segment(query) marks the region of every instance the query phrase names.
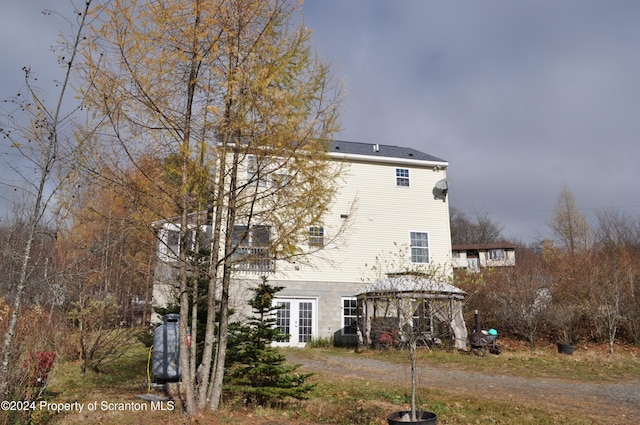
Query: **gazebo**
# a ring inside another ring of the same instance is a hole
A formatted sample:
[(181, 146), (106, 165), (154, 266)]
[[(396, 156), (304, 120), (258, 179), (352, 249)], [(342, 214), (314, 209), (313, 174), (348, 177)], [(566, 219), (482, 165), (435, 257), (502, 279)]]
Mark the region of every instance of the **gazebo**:
[(367, 286), (361, 293), (357, 294), (358, 312), (357, 322), (358, 328), (358, 343), (367, 347), (382, 347), (399, 346), (412, 337), (417, 341), (418, 345), (442, 342), (442, 337), (449, 337), (451, 348), (467, 350), (467, 331), (463, 314), (463, 303), (466, 293), (460, 289), (448, 283), (433, 280), (426, 276), (412, 273), (393, 273)]

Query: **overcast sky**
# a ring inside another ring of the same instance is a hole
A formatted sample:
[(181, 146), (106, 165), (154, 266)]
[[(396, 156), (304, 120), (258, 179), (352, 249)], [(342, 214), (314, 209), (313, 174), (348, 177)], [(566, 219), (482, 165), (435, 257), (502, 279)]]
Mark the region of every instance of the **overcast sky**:
[(598, 208), (613, 208), (638, 216), (640, 205), (640, 1), (443, 0), (387, 1), (357, 0), (307, 0), (304, 5), (307, 26), (314, 31), (314, 40), (322, 57), (336, 64), (349, 92), (343, 117), (344, 128), (339, 137), (345, 140), (411, 146), (449, 161), (450, 204), (472, 215), (476, 211), (488, 214), (493, 220), (504, 225), (505, 236), (528, 243), (549, 233), (547, 223), (563, 184), (567, 184), (587, 217), (591, 218)]
[[(348, 93), (342, 118), (343, 129), (336, 139), (412, 147), (449, 161), (450, 204), (471, 215), (478, 211), (504, 226), (505, 237), (529, 243), (549, 234), (547, 223), (563, 184), (570, 187), (585, 215), (591, 219), (598, 209), (615, 209), (638, 217), (640, 211), (640, 1), (564, 0), (466, 0), (307, 0), (304, 5), (306, 25), (313, 30), (313, 40), (321, 57), (335, 65), (335, 73), (343, 78)], [(1, 0), (0, 5), (0, 33), (2, 61), (0, 67), (0, 99), (14, 93), (21, 83), (21, 68), (27, 64), (45, 80), (60, 75), (51, 48), (59, 31), (67, 29), (61, 20), (40, 14), (43, 5), (54, 4), (63, 12), (68, 4), (60, 0)]]

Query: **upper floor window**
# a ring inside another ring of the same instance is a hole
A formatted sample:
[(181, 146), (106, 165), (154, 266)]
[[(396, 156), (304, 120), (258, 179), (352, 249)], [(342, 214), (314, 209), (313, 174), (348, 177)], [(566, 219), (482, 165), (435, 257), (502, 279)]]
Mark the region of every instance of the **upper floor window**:
[(179, 230), (169, 229), (166, 232), (166, 249), (167, 259), (171, 259), (176, 260), (178, 256), (180, 247), (180, 234)]
[(262, 187), (266, 185), (266, 182), (264, 176), (262, 176), (262, 170), (259, 166), (257, 157), (254, 155), (248, 155), (246, 159), (247, 183), (250, 184), (256, 184)]
[(490, 250), (489, 251), (489, 259), (492, 260), (497, 260), (501, 261), (506, 259), (506, 253), (504, 249), (492, 249)]
[[(160, 239), (159, 256), (162, 261), (173, 262), (179, 259), (180, 252), (183, 247), (182, 243), (182, 238), (179, 225), (174, 224), (170, 224), (159, 230), (158, 235)], [(204, 225), (198, 227), (190, 225), (184, 237), (184, 246), (188, 261), (193, 258), (196, 250), (208, 249), (211, 239), (211, 230), (210, 226)]]
[(319, 226), (309, 226), (308, 230), (309, 232), (308, 236), (309, 238), (309, 246), (315, 248), (324, 247), (324, 228)]
[(429, 252), (428, 233), (424, 232), (410, 232), (410, 247), (411, 261), (414, 263), (429, 263)]
[(410, 185), (409, 173), (409, 169), (403, 168), (396, 168), (395, 174), (396, 176), (396, 186), (405, 187), (409, 187)]

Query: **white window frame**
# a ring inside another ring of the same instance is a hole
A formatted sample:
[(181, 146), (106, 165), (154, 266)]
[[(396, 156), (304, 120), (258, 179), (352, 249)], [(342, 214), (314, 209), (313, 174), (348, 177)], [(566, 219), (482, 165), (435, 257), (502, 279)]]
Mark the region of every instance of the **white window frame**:
[(159, 232), (159, 256), (161, 261), (168, 262), (178, 261), (180, 245), (179, 227), (173, 224), (169, 224), (162, 227)]
[[(356, 325), (355, 327), (357, 328), (358, 306), (356, 297), (341, 297), (341, 312), (342, 310), (341, 318), (342, 322), (341, 331), (341, 335), (357, 335), (357, 330), (352, 333), (345, 331), (349, 325), (347, 323), (347, 318), (352, 318)], [(351, 314), (347, 315), (346, 312), (347, 308), (352, 309), (355, 314)], [(349, 307), (345, 306), (345, 302), (349, 302), (351, 304)]]
[[(412, 263), (421, 264), (430, 264), (430, 253), (429, 232), (423, 231), (410, 231), (409, 234), (410, 259)], [(422, 261), (414, 261), (414, 250), (426, 250), (426, 262)], [(426, 235), (426, 246), (420, 245), (414, 245), (414, 234)]]
[[(410, 181), (410, 172), (409, 168), (405, 168), (397, 167), (395, 169), (395, 175), (396, 187), (409, 187), (411, 186)], [(406, 176), (405, 174), (406, 171)]]
[(324, 247), (324, 227), (320, 226), (308, 226), (308, 243), (310, 248), (320, 248)]

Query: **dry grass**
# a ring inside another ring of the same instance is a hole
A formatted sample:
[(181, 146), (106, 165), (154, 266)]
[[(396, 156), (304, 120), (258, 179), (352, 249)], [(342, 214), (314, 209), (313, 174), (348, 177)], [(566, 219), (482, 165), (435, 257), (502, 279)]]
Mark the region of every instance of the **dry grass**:
[[(334, 374), (329, 375), (318, 373), (312, 379), (317, 385), (309, 401), (291, 403), (279, 409), (251, 408), (229, 401), (220, 412), (208, 412), (196, 418), (188, 418), (183, 415), (179, 403), (173, 411), (117, 411), (90, 411), (59, 413), (39, 411), (32, 418), (34, 424), (84, 425), (91, 423), (118, 425), (135, 423), (220, 425), (225, 424), (250, 425), (315, 425), (320, 424), (369, 425), (386, 424), (386, 415), (393, 411), (406, 409), (408, 405), (408, 386), (401, 384), (396, 385), (365, 380), (336, 378)], [(499, 356), (478, 357), (444, 351), (423, 352), (421, 360), (449, 368), (482, 370), (487, 373), (498, 371), (519, 376), (556, 376), (560, 374), (569, 378), (581, 380), (637, 379), (640, 374), (640, 351), (636, 347), (620, 348), (619, 353), (612, 357), (606, 355), (606, 347), (590, 346), (579, 346), (574, 356), (559, 355), (553, 351), (554, 347), (543, 347), (532, 353), (527, 349), (521, 350), (516, 343), (505, 342), (505, 352)], [(438, 424), (540, 424), (559, 423), (579, 425), (612, 423), (611, 419), (557, 411), (536, 403), (486, 397), (481, 394), (470, 396), (447, 391), (422, 389), (419, 395), (420, 400), (429, 400), (428, 409), (438, 414)], [(102, 374), (89, 373), (80, 377), (78, 363), (57, 363), (51, 380), (47, 400), (59, 403), (78, 401), (85, 404), (104, 401), (125, 403), (136, 401), (135, 394), (145, 393), (147, 351), (140, 345)], [(307, 349), (297, 353), (312, 358), (330, 355), (383, 357), (387, 361), (406, 362), (405, 353), (387, 352), (352, 353), (348, 350), (332, 349)]]

